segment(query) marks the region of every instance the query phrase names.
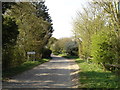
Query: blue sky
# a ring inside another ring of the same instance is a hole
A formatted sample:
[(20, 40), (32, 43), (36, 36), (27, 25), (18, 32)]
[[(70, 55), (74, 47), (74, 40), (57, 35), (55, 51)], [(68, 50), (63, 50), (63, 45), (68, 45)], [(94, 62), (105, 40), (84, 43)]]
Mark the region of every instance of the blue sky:
[(72, 30), (71, 32), (72, 28), (72, 21), (73, 19), (71, 18), (75, 18), (77, 10), (78, 11), (82, 11), (82, 5), (85, 5), (85, 2), (89, 0), (44, 0), (46, 1), (45, 3), (49, 10), (49, 13), (53, 21), (53, 27), (55, 31), (54, 30), (53, 37), (60, 38), (64, 37), (68, 37), (72, 36)]

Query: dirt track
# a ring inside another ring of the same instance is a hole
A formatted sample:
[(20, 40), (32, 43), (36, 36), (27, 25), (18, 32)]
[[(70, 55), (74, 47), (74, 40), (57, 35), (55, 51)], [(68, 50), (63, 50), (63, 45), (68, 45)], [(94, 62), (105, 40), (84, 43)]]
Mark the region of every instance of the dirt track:
[(75, 60), (70, 59), (66, 59), (62, 57), (57, 56), (53, 56), (53, 59), (48, 62), (45, 63), (38, 66), (19, 75), (15, 76), (7, 82), (3, 82), (3, 88), (77, 88), (78, 84), (78, 75), (79, 69), (78, 65), (73, 61)]

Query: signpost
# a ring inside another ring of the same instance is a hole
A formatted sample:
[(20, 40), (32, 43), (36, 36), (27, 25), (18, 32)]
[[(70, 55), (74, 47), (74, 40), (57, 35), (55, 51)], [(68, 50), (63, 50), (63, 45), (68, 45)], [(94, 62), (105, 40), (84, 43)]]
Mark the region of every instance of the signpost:
[(32, 51), (34, 52), (27, 52), (28, 58), (28, 60), (30, 60), (30, 56), (31, 56), (33, 61), (35, 61), (35, 56), (36, 52)]
[(118, 12), (120, 15), (120, 0), (118, 2)]
[(35, 52), (27, 52), (28, 56), (30, 54), (35, 54)]

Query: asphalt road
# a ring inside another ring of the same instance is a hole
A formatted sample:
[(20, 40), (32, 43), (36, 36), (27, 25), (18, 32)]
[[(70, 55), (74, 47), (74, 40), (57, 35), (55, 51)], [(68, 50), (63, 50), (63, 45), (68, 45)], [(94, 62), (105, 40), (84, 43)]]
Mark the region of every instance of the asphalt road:
[(9, 81), (5, 82), (3, 82), (3, 88), (77, 88), (78, 84), (78, 75), (79, 69), (78, 65), (73, 61), (75, 60), (70, 59), (66, 59), (62, 57), (56, 56), (51, 56), (54, 57), (50, 61), (40, 65), (30, 70), (23, 72), (23, 73), (13, 77)]

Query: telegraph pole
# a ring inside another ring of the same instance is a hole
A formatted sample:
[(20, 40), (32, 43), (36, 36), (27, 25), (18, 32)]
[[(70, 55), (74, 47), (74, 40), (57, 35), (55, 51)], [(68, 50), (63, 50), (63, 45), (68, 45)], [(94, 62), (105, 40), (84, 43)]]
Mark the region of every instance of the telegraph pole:
[(120, 0), (118, 0), (118, 18), (120, 22)]
[(120, 15), (120, 0), (118, 0), (118, 12)]

